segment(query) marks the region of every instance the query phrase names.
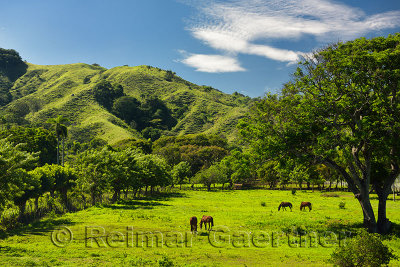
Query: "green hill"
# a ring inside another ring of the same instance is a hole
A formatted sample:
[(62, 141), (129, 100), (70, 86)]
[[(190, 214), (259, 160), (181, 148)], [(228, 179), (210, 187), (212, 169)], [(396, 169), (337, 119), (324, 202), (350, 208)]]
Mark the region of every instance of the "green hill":
[[(124, 95), (133, 97), (142, 103), (150, 103), (148, 99), (158, 98), (164, 107), (163, 111), (155, 110), (149, 118), (146, 125), (150, 129), (156, 128), (162, 135), (179, 135), (197, 133), (223, 134), (230, 140), (234, 139), (236, 134), (235, 127), (238, 120), (244, 115), (252, 99), (237, 93), (229, 95), (207, 86), (199, 86), (184, 80), (172, 72), (148, 66), (129, 67), (125, 66), (106, 69), (97, 65), (80, 64), (42, 66), (27, 63), (27, 69), (23, 75), (11, 82), (12, 86), (9, 90), (13, 100), (0, 108), (0, 113), (4, 115), (7, 121), (20, 124), (27, 123), (35, 125), (44, 125), (48, 118), (62, 115), (70, 120), (69, 130), (72, 140), (88, 141), (94, 137), (100, 138), (111, 144), (130, 138), (142, 138), (143, 129), (136, 128), (100, 103), (95, 97), (95, 87), (102, 82), (107, 82), (112, 85), (122, 85)], [(171, 117), (167, 126), (160, 125), (161, 121), (157, 116), (156, 112), (167, 113)]]

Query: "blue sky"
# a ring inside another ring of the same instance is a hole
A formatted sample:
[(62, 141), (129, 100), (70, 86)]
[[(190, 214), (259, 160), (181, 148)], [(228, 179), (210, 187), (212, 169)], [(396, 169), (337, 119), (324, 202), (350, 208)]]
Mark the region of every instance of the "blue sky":
[(290, 75), (294, 70), (296, 61), (303, 55), (333, 42), (350, 40), (364, 36), (368, 38), (400, 32), (400, 0), (331, 1), (327, 0), (236, 0), (228, 1), (206, 0), (202, 1), (186, 0), (38, 0), (0, 0), (0, 47), (16, 49), (22, 57), (30, 63), (46, 65), (76, 63), (97, 63), (107, 68), (128, 64), (129, 66), (148, 65), (172, 70), (185, 79), (200, 85), (208, 85), (227, 93), (240, 92), (253, 97), (261, 96), (267, 92), (277, 92), (284, 82), (290, 81)]

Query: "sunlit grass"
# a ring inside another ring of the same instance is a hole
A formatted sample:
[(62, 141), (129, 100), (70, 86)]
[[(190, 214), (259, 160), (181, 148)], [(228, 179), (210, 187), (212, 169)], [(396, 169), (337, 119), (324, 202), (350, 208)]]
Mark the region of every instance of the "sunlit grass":
[[(329, 265), (328, 260), (333, 250), (338, 244), (333, 242), (323, 246), (317, 242), (312, 243), (312, 247), (296, 243), (296, 230), (314, 232), (325, 241), (330, 241), (322, 236), (330, 231), (338, 235), (342, 231), (354, 233), (359, 231), (362, 218), (361, 208), (350, 192), (338, 192), (339, 197), (323, 197), (320, 192), (299, 191), (294, 195), (289, 191), (254, 190), (209, 192), (208, 191), (180, 191), (168, 197), (162, 197), (144, 200), (121, 201), (119, 204), (94, 207), (76, 213), (72, 213), (59, 217), (47, 218), (26, 227), (14, 231), (0, 243), (2, 253), (0, 257), (0, 265), (101, 265), (106, 266), (157, 265), (159, 260), (167, 259), (178, 265), (206, 266), (210, 265), (287, 266), (300, 266), (307, 265), (314, 266)], [(191, 236), (189, 222), (190, 216), (197, 216), (199, 220), (202, 215), (211, 215), (214, 219), (214, 231), (199, 230), (197, 235)], [(135, 233), (162, 232), (164, 239), (163, 247), (149, 247), (137, 245)], [(52, 244), (50, 237), (52, 232), (61, 229), (65, 225), (73, 232), (73, 241), (64, 247), (57, 247)], [(251, 242), (243, 242), (243, 236), (253, 237), (263, 233), (280, 234), (279, 245), (266, 242), (262, 243), (262, 247), (257, 247)], [(400, 203), (388, 200), (388, 217), (395, 223), (400, 224)], [(99, 229), (105, 242), (108, 235), (112, 246), (88, 242), (93, 240), (84, 237), (98, 236), (92, 229)], [(396, 251), (400, 248), (400, 242), (396, 236), (392, 236), (384, 242)], [(280, 201), (290, 201), (293, 205), (293, 211), (277, 211)], [(313, 202), (312, 212), (299, 210), (301, 200)], [(214, 234), (216, 238), (230, 236), (230, 242), (214, 243)], [(171, 236), (175, 233), (182, 233), (183, 239), (176, 243)], [(125, 241), (117, 241), (116, 231), (125, 236)], [(192, 240), (192, 245), (185, 244), (185, 234)], [(339, 202), (346, 202), (345, 209), (339, 209)], [(377, 209), (377, 201), (373, 199), (372, 204)], [(282, 231), (289, 234), (289, 245), (287, 236)]]

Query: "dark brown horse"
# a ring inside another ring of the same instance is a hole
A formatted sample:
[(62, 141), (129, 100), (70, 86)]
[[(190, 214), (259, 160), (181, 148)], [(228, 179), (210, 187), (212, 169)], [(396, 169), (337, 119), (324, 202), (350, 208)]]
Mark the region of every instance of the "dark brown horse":
[(200, 222), (200, 229), (202, 229), (202, 225), (204, 222), (205, 230), (207, 230), (207, 222), (209, 227), (209, 230), (211, 230), (212, 226), (214, 226), (213, 222), (213, 218), (210, 216), (206, 216), (204, 214)]
[(283, 211), (284, 210), (286, 210), (286, 207), (289, 207), (292, 212), (292, 204), (289, 202), (281, 202), (278, 208), (278, 212), (282, 206)]
[(197, 221), (198, 223), (197, 217), (194, 216), (190, 218), (191, 233), (192, 232), (197, 232)]
[(309, 202), (301, 202), (300, 209), (301, 210), (305, 210), (306, 207), (310, 208), (309, 209), (310, 212), (312, 208), (312, 204)]

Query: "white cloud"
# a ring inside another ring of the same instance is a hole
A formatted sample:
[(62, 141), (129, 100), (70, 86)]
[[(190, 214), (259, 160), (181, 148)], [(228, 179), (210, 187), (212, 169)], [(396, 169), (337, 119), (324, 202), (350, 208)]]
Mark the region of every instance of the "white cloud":
[[(240, 53), (245, 54), (261, 56), (274, 60), (291, 63), (298, 61), (303, 52), (288, 50), (271, 46), (272, 41), (290, 41), (297, 40), (302, 37), (313, 37), (317, 40), (324, 43), (340, 40), (349, 40), (362, 36), (369, 32), (398, 27), (400, 23), (400, 11), (392, 11), (368, 16), (360, 9), (344, 4), (327, 0), (239, 0), (225, 1), (209, 0), (202, 5), (195, 2), (200, 11), (198, 22), (192, 25), (189, 30), (196, 39), (200, 40), (209, 46), (226, 54), (235, 55)], [(219, 69), (218, 65), (225, 62), (226, 57), (211, 56), (205, 60), (206, 55), (193, 55), (183, 61), (189, 62), (196, 61), (196, 64), (205, 64), (196, 66), (197, 70), (201, 71), (212, 63), (204, 61), (213, 59), (217, 60), (215, 69)], [(233, 57), (228, 60), (234, 60), (233, 69), (243, 70)], [(192, 62), (190, 65), (195, 66)]]
[(227, 56), (215, 55), (193, 54), (188, 54), (185, 59), (181, 60), (180, 62), (192, 67), (196, 68), (197, 71), (213, 73), (228, 72), (232, 72), (245, 71), (245, 69), (241, 67), (237, 59), (232, 57)]

